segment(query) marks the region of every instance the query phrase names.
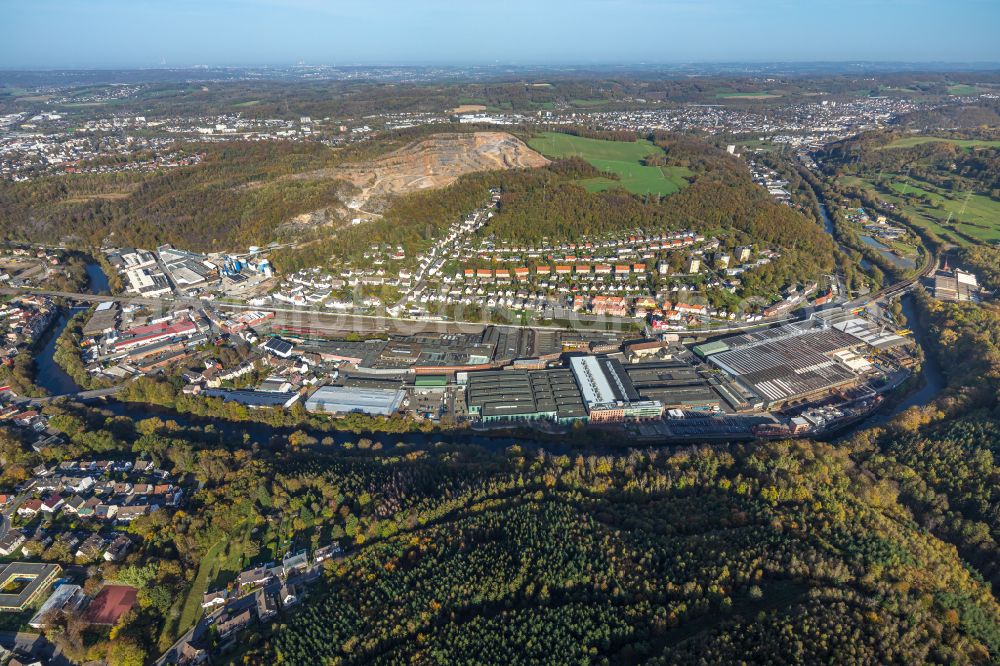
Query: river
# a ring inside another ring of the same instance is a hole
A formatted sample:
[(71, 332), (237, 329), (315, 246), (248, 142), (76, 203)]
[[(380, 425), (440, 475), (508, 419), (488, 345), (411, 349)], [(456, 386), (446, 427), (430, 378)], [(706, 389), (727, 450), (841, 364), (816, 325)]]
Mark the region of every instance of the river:
[(925, 324), (918, 318), (913, 294), (907, 294), (901, 298), (902, 309), (907, 321), (907, 326), (912, 332), (915, 340), (924, 352), (924, 358), (919, 379), (919, 387), (906, 396), (902, 401), (890, 409), (884, 409), (879, 411), (843, 432), (837, 433), (834, 441), (846, 439), (856, 432), (869, 428), (883, 425), (896, 416), (911, 407), (926, 405), (935, 399), (947, 385), (947, 379), (937, 359), (929, 353), (926, 344), (930, 334)]
[(903, 269), (911, 269), (915, 267), (915, 261), (909, 258), (896, 255), (890, 248), (871, 236), (865, 235), (860, 235), (860, 239), (868, 246), (877, 251), (884, 259), (898, 268)]
[[(35, 383), (48, 391), (51, 396), (80, 392), (81, 388), (58, 364), (54, 358), (56, 343), (72, 316), (86, 309), (85, 307), (70, 308), (68, 313), (62, 310), (41, 340), (35, 355)], [(88, 278), (88, 292), (92, 294), (110, 294), (108, 278), (99, 264), (91, 261), (85, 265)]]
[(86, 264), (86, 271), (88, 278), (88, 292), (96, 295), (101, 294), (110, 294), (110, 288), (108, 278), (100, 265), (95, 262), (91, 261)]
[(72, 316), (87, 308), (70, 308), (68, 313), (62, 310), (41, 340), (35, 356), (35, 383), (48, 391), (50, 395), (60, 395), (77, 392), (81, 390), (74, 380), (57, 363), (54, 358), (57, 340), (65, 328)]
[[(839, 242), (836, 237), (833, 223), (826, 206), (825, 200), (820, 197), (817, 192), (817, 199), (823, 225), (825, 230), (831, 237), (843, 253), (850, 255), (851, 250)], [(867, 271), (872, 267), (872, 263), (866, 258), (862, 257), (859, 263), (862, 269)]]
[(912, 393), (888, 414), (892, 417), (913, 406), (924, 405), (930, 402), (948, 385), (944, 372), (935, 356), (927, 351), (927, 343), (929, 332), (924, 324), (918, 318), (914, 301), (914, 296), (908, 294), (900, 300), (903, 312), (907, 320), (907, 325), (913, 332), (916, 341), (924, 351), (924, 359), (921, 369), (921, 387)]

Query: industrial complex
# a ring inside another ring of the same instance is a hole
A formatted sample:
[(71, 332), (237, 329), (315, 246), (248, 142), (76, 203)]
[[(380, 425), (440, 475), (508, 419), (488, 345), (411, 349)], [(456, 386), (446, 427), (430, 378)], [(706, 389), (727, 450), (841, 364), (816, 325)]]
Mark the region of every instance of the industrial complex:
[[(483, 428), (526, 426), (559, 429), (583, 423), (610, 428), (627, 428), (657, 439), (717, 436), (781, 436), (814, 433), (847, 421), (879, 404), (882, 395), (908, 377), (908, 340), (877, 318), (835, 306), (804, 320), (725, 335), (699, 343), (672, 333), (654, 333), (648, 338), (628, 339), (629, 333), (486, 325), (475, 332), (425, 332), (350, 339), (321, 322), (251, 310), (227, 314), (209, 304), (143, 319), (134, 308), (110, 303), (97, 306), (83, 325), (81, 342), (90, 373), (107, 378), (156, 371), (171, 363), (185, 365), (186, 392), (254, 408), (288, 409), (299, 402), (308, 412), (339, 416), (402, 417)], [(206, 341), (228, 338), (242, 360), (230, 367), (200, 349)]]

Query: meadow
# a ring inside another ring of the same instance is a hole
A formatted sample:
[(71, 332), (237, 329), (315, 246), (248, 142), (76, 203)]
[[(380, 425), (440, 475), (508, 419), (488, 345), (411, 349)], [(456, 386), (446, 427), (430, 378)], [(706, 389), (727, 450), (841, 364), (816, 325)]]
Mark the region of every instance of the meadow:
[(763, 91), (757, 92), (745, 92), (723, 91), (716, 93), (715, 97), (723, 99), (774, 99), (783, 96), (779, 93)]
[(953, 139), (941, 137), (929, 136), (910, 136), (896, 139), (881, 148), (907, 148), (927, 143), (936, 142), (946, 142), (968, 149), (974, 147), (990, 147), (995, 148), (1000, 147), (1000, 141), (996, 140), (979, 140)]
[(589, 191), (596, 192), (618, 187), (622, 187), (631, 192), (639, 195), (650, 193), (665, 195), (677, 192), (687, 184), (686, 176), (693, 175), (686, 167), (664, 167), (646, 166), (641, 162), (645, 157), (662, 151), (649, 141), (623, 142), (598, 140), (554, 132), (547, 132), (528, 141), (530, 147), (550, 158), (581, 157), (599, 170), (616, 174), (620, 180), (605, 178), (589, 178), (577, 182)]
[(975, 95), (986, 90), (973, 85), (963, 84), (956, 84), (954, 85), (948, 86), (947, 91), (949, 95)]
[(951, 193), (925, 182), (897, 174), (886, 174), (885, 178), (877, 183), (852, 176), (840, 178), (842, 183), (864, 187), (877, 193), (878, 197), (896, 205), (917, 224), (932, 231), (942, 238), (958, 245), (965, 246), (981, 243), (1000, 244), (1000, 203), (988, 196), (972, 193)]

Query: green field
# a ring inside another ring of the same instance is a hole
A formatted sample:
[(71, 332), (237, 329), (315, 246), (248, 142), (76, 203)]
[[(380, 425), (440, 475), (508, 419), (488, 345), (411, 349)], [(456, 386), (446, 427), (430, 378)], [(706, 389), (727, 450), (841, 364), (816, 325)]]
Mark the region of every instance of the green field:
[(949, 95), (973, 95), (983, 91), (981, 89), (973, 85), (963, 84), (957, 84), (955, 85), (948, 86), (947, 90)]
[[(932, 231), (946, 240), (962, 246), (978, 243), (1000, 243), (1000, 202), (984, 195), (971, 193), (953, 193), (941, 190), (928, 183), (896, 174), (887, 174), (878, 187), (872, 182), (852, 176), (842, 177), (840, 181), (846, 185), (859, 185), (875, 192), (878, 197), (896, 205), (919, 225)], [(928, 197), (934, 204), (929, 205), (914, 197)]]
[(963, 148), (982, 147), (991, 147), (995, 148), (1000, 147), (1000, 141), (996, 140), (971, 140), (953, 139), (931, 136), (913, 136), (896, 139), (882, 148), (907, 148), (927, 143), (936, 142), (945, 142), (953, 144)]
[(687, 184), (685, 177), (693, 174), (685, 167), (663, 167), (645, 166), (641, 162), (644, 157), (660, 152), (660, 148), (647, 141), (626, 142), (608, 141), (580, 137), (554, 132), (548, 132), (527, 141), (530, 147), (550, 158), (581, 157), (599, 170), (617, 174), (621, 180), (594, 178), (579, 181), (588, 191), (595, 192), (617, 187), (622, 187), (636, 194), (654, 193), (664, 195), (675, 193)]
[(716, 93), (716, 97), (726, 99), (730, 98), (753, 99), (772, 99), (781, 97), (781, 93), (764, 91), (756, 92), (744, 92), (724, 91)]
[(246, 540), (249, 536), (249, 527), (238, 526), (234, 533), (234, 538), (220, 541), (210, 548), (200, 563), (197, 574), (186, 597), (183, 597), (183, 602), (175, 623), (168, 622), (164, 628), (164, 635), (174, 638), (190, 628), (201, 616), (203, 595), (211, 588), (216, 589), (233, 579), (243, 566), (244, 549)]

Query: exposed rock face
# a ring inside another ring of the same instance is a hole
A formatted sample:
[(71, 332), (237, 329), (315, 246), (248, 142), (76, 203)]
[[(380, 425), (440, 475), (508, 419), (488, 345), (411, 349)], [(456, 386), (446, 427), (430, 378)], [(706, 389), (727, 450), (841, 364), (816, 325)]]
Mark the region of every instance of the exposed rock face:
[(351, 182), (362, 190), (351, 203), (352, 207), (364, 209), (376, 207), (393, 196), (421, 189), (443, 187), (452, 183), (461, 175), (472, 172), (525, 167), (542, 167), (550, 161), (533, 150), (520, 140), (506, 132), (477, 132), (434, 135), (370, 161), (336, 168), (330, 175)]

